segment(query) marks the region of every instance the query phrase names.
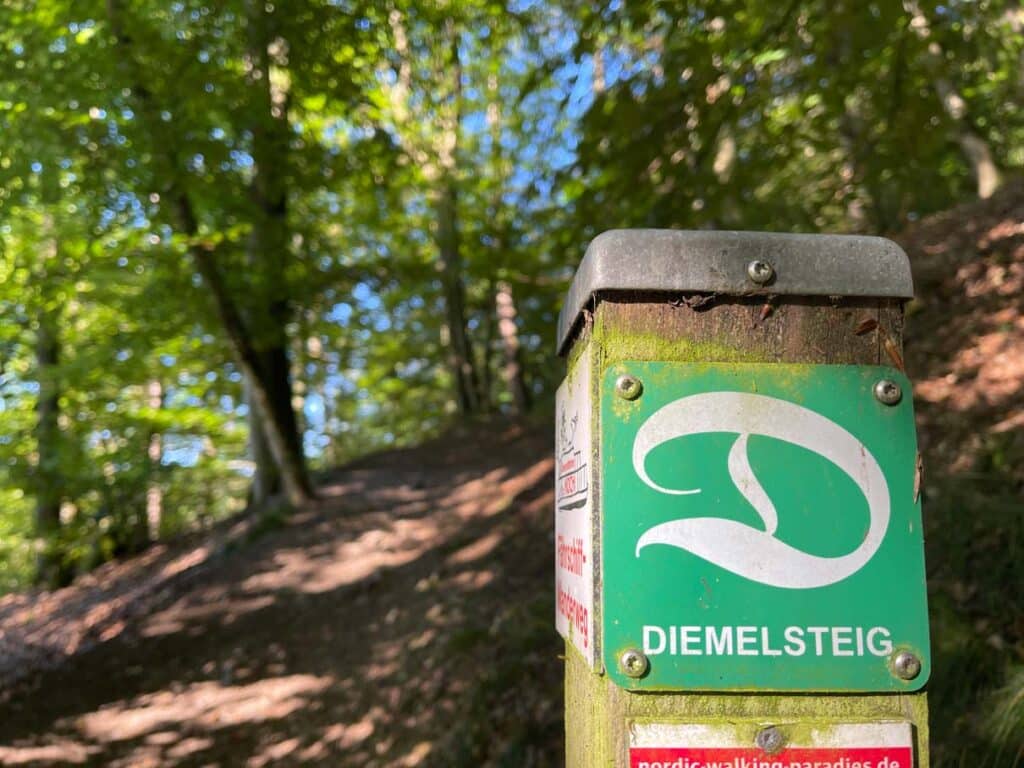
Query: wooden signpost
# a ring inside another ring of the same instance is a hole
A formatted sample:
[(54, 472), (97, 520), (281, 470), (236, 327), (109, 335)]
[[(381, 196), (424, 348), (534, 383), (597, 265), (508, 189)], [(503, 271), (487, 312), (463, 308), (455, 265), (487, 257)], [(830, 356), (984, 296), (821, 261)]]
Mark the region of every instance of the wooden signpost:
[(930, 667), (917, 454), (910, 385), (901, 368), (902, 303), (912, 295), (909, 263), (897, 245), (879, 238), (725, 232), (625, 231), (606, 232), (592, 243), (570, 289), (559, 325), (559, 352), (568, 358), (568, 372), (557, 399), (556, 574), (557, 628), (566, 639), (566, 722), (568, 767), (695, 768), (928, 768), (926, 684)]

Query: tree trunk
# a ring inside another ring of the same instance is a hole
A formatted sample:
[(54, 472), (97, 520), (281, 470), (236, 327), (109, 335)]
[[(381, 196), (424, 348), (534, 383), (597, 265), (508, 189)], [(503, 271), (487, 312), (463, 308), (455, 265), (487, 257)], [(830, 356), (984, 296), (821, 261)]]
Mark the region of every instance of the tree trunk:
[(483, 326), (482, 342), (479, 346), (478, 371), (479, 371), (481, 412), (490, 413), (494, 406), (493, 391), (493, 356), (497, 326), (496, 312), (491, 311), (495, 303), (495, 283), (493, 278), (488, 279), (483, 316)]
[(944, 110), (957, 127), (957, 140), (976, 182), (978, 198), (985, 199), (991, 197), (1002, 182), (1002, 177), (987, 141), (978, 134), (968, 117), (967, 103), (944, 73), (945, 56), (942, 47), (936, 40), (928, 41), (932, 35), (929, 21), (915, 0), (904, 0), (904, 8), (911, 18), (910, 27), (925, 44), (926, 62), (931, 72), (933, 86)]
[(498, 283), (495, 295), (496, 310), (504, 359), (503, 376), (512, 398), (515, 414), (519, 416), (524, 414), (530, 407), (530, 396), (524, 380), (520, 346), (516, 321), (517, 314), (511, 284), (503, 281)]
[(284, 350), (278, 347), (260, 352), (261, 364), (268, 377), (266, 383), (273, 413), (268, 416), (254, 395), (254, 382), (246, 375), (243, 380), (246, 400), (250, 411), (249, 423), (250, 429), (249, 443), (255, 470), (250, 500), (254, 505), (262, 505), (269, 497), (279, 494), (284, 490), (284, 480), (274, 455), (268, 435), (273, 423), (283, 424), (289, 453), (302, 456), (302, 448), (295, 411), (292, 407), (292, 388), (289, 373), (288, 360)]
[[(253, 334), (247, 324), (242, 310), (231, 293), (220, 271), (213, 248), (197, 241), (199, 222), (186, 188), (182, 181), (177, 149), (171, 136), (167, 136), (162, 148), (167, 152), (169, 198), (173, 201), (176, 228), (191, 240), (189, 252), (199, 274), (211, 292), (217, 314), (234, 352), (243, 376), (250, 384), (251, 402), (260, 413), (267, 444), (281, 477), (282, 486), (291, 504), (297, 506), (307, 503), (313, 496), (302, 452), (295, 450), (294, 412), (289, 419), (280, 408), (280, 398), (274, 396), (274, 382), (281, 374), (261, 358), (261, 350), (273, 350), (275, 343), (264, 341), (260, 332)], [(283, 189), (283, 174), (276, 162), (280, 139), (279, 131), (264, 132), (265, 126), (257, 126), (254, 132), (254, 160), (257, 165), (253, 193), (265, 215), (256, 215), (250, 248), (277, 259), (284, 259), (286, 236), (279, 236), (273, 244), (264, 231), (267, 219), (275, 215), (283, 222), (285, 212), (283, 195), (275, 198), (274, 189)], [(159, 117), (159, 110), (134, 59), (134, 40), (124, 26), (122, 0), (107, 0), (108, 17), (118, 46), (123, 50), (122, 68), (126, 69), (142, 120), (155, 136), (164, 136), (164, 126)], [(285, 44), (266, 34), (266, 6), (253, 3), (250, 12), (260, 16), (250, 19), (254, 35), (267, 45), (254, 45), (250, 55), (255, 54), (249, 76), (256, 81), (255, 71), (260, 71), (261, 86), (254, 90), (269, 104), (266, 119), (287, 120), (284, 105), (275, 102), (276, 91), (266, 64), (270, 45), (281, 46)], [(271, 303), (267, 326), (283, 336), (284, 326), (280, 319), (287, 307), (283, 302)], [(284, 289), (283, 280), (268, 279), (276, 291)]]
[(266, 417), (259, 408), (253, 393), (255, 384), (249, 376), (243, 376), (243, 396), (249, 411), (248, 416), (249, 433), (248, 438), (248, 450), (254, 466), (254, 472), (249, 491), (249, 504), (256, 507), (261, 506), (271, 497), (281, 491), (281, 476), (269, 444), (263, 422)]
[(478, 381), (468, 334), (465, 307), (465, 288), (462, 271), (462, 263), (458, 239), (456, 206), (457, 198), (454, 182), (445, 180), (439, 197), (437, 210), (438, 222), (438, 243), (440, 259), (439, 263), (444, 297), (448, 335), (448, 355), (460, 413), (467, 415), (479, 412)]
[[(150, 479), (146, 493), (146, 528), (148, 541), (154, 542), (159, 539), (162, 520), (162, 508), (163, 494), (160, 479), (160, 469), (163, 453), (162, 433), (154, 431), (150, 434), (147, 449), (147, 454), (149, 465)], [(155, 411), (159, 411), (163, 406), (163, 389), (160, 380), (154, 379), (147, 383), (146, 390), (147, 406)]]
[[(436, 224), (435, 237), (438, 248), (438, 269), (441, 279), (445, 316), (442, 337), (459, 412), (466, 416), (480, 410), (480, 385), (467, 325), (465, 287), (458, 231), (457, 153), (461, 129), (462, 75), (458, 36), (454, 21), (450, 18), (445, 22), (444, 32), (449, 44), (448, 65), (441, 70), (441, 76), (449, 78), (450, 88), (445, 103), (438, 106), (437, 136), (427, 140), (408, 134), (403, 142), (405, 150), (420, 168), (431, 187), (431, 198)], [(402, 12), (392, 7), (387, 18), (393, 35), (392, 43), (399, 62), (394, 83), (386, 86), (395, 123), (400, 130), (416, 121), (412, 101), (412, 54)]]
[[(275, 397), (271, 383), (275, 377), (275, 372), (265, 370), (263, 361), (247, 335), (237, 309), (227, 296), (223, 281), (209, 254), (197, 249), (199, 270), (213, 293), (218, 312), (236, 351), (243, 377), (249, 384), (249, 395), (252, 409), (259, 414), (258, 419), (269, 450), (281, 478), (281, 485), (292, 506), (299, 506), (310, 501), (313, 495), (306, 470), (302, 452), (296, 450), (297, 438), (294, 427), (294, 413), (289, 407), (286, 413), (281, 406), (281, 397)], [(276, 378), (281, 377), (278, 370)]]
[(58, 369), (60, 350), (57, 319), (44, 310), (40, 314), (36, 340), (36, 358), (39, 389), (36, 411), (37, 417), (36, 429), (37, 457), (35, 484), (36, 507), (35, 512), (36, 535), (42, 540), (42, 547), (38, 553), (36, 578), (39, 583), (54, 588), (65, 586), (71, 580), (71, 569), (64, 559), (59, 540), (61, 521), (60, 513), (63, 496), (60, 460), (60, 386)]
[[(291, 480), (302, 486), (304, 495), (310, 494), (311, 488), (305, 469), (301, 438), (294, 408), (288, 340), (285, 329), (290, 319), (285, 264), (288, 252), (287, 191), (286, 172), (289, 151), (288, 90), (282, 72), (287, 65), (288, 43), (274, 33), (272, 14), (264, 2), (249, 2), (249, 70), (247, 78), (257, 106), (258, 120), (252, 125), (254, 177), (249, 191), (253, 208), (252, 228), (247, 246), (247, 258), (259, 280), (254, 284), (246, 320), (261, 375), (260, 382), (245, 376), (249, 395), (251, 444), (256, 465), (257, 486), (253, 488), (252, 499), (258, 505), (290, 484), (274, 453), (270, 433), (276, 426), (289, 456), (288, 463), (301, 469), (302, 477)], [(257, 385), (266, 391), (262, 401), (252, 396)]]
[(452, 79), (451, 104), (442, 122), (438, 154), (439, 173), (436, 192), (437, 238), (448, 333), (449, 357), (460, 412), (466, 415), (480, 411), (478, 376), (468, 331), (465, 304), (465, 287), (458, 229), (458, 194), (456, 185), (457, 157), (461, 128), (461, 81), (462, 73), (457, 34), (453, 22), (449, 21), (446, 28), (449, 35)]
[(972, 175), (977, 185), (977, 194), (980, 199), (989, 199), (1002, 183), (1002, 177), (987, 142), (972, 130), (962, 130), (958, 136), (958, 142), (971, 168)]

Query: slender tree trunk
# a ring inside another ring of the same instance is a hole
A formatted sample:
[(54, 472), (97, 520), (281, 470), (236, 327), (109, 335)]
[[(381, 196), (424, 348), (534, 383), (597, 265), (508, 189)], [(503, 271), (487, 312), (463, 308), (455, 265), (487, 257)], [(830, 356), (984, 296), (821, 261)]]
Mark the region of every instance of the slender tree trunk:
[(71, 573), (68, 564), (64, 563), (59, 542), (61, 522), (60, 512), (63, 495), (63, 482), (60, 461), (60, 387), (58, 370), (60, 351), (57, 319), (44, 310), (40, 315), (36, 338), (36, 359), (39, 390), (36, 409), (37, 421), (36, 425), (37, 459), (35, 483), (36, 498), (35, 519), (36, 532), (43, 545), (37, 557), (37, 581), (51, 587), (60, 587), (70, 582)]
[(497, 327), (496, 313), (492, 311), (495, 303), (495, 282), (492, 278), (488, 280), (486, 292), (486, 302), (483, 314), (483, 335), (478, 363), (480, 386), (481, 411), (489, 414), (493, 408), (493, 356)]
[[(988, 144), (981, 136), (971, 129), (963, 129), (958, 135), (957, 140), (968, 162), (977, 185), (977, 194), (980, 199), (989, 199), (1002, 183), (1002, 177)], [(937, 83), (935, 88), (940, 89), (941, 84)]]
[(524, 380), (521, 352), (516, 321), (517, 313), (511, 284), (503, 281), (498, 283), (495, 295), (496, 309), (504, 359), (503, 377), (511, 395), (516, 415), (522, 415), (530, 408), (530, 396)]
[(287, 357), (281, 347), (261, 352), (261, 359), (264, 369), (270, 372), (267, 387), (274, 411), (270, 419), (254, 396), (254, 383), (248, 375), (243, 378), (245, 398), (250, 410), (250, 433), (249, 442), (251, 455), (256, 467), (250, 498), (251, 502), (257, 505), (264, 503), (268, 498), (284, 491), (284, 482), (268, 437), (269, 421), (283, 422), (289, 454), (302, 455), (302, 448), (295, 411), (291, 404), (292, 388), (289, 374)]
[[(479, 377), (468, 329), (464, 269), (460, 247), (458, 227), (457, 154), (460, 136), (462, 99), (461, 82), (462, 72), (457, 31), (453, 19), (445, 23), (445, 34), (449, 43), (449, 58), (443, 74), (450, 77), (451, 88), (447, 95), (447, 103), (439, 106), (436, 139), (424, 141), (412, 134), (403, 142), (406, 151), (421, 168), (431, 188), (431, 202), (435, 217), (435, 237), (438, 250), (438, 269), (441, 279), (445, 318), (441, 341), (447, 352), (447, 361), (452, 377), (457, 405), (461, 414), (468, 415), (479, 411), (481, 405)], [(395, 122), (400, 131), (415, 119), (412, 102), (412, 54), (402, 12), (392, 6), (388, 18), (394, 47), (399, 63), (394, 84), (386, 86)]]
[[(161, 529), (163, 505), (163, 491), (160, 479), (160, 469), (163, 453), (163, 445), (162, 434), (156, 430), (150, 434), (147, 449), (147, 455), (149, 464), (150, 480), (146, 493), (146, 528), (149, 541), (156, 542), (159, 538)], [(147, 406), (155, 411), (159, 411), (163, 406), (163, 388), (159, 380), (153, 379), (147, 383), (146, 390)]]
[(461, 80), (462, 74), (457, 32), (450, 20), (446, 26), (450, 41), (452, 85), (451, 103), (442, 122), (438, 155), (439, 174), (436, 193), (437, 237), (439, 252), (439, 265), (444, 294), (449, 346), (449, 361), (455, 383), (457, 400), (461, 414), (471, 414), (480, 410), (478, 373), (476, 369), (467, 323), (464, 272), (459, 240), (457, 207), (458, 195), (456, 184), (457, 158), (461, 128)]
[[(488, 312), (488, 317), (496, 321), (502, 354), (501, 375), (510, 395), (514, 414), (520, 416), (529, 408), (529, 398), (524, 379), (516, 321), (516, 311), (511, 283), (506, 280), (492, 281), (488, 286), (493, 312)], [(503, 215), (504, 204), (503, 193), (507, 180), (507, 167), (501, 143), (502, 133), (499, 81), (496, 74), (492, 74), (487, 82), (490, 96), (486, 115), (491, 138), (492, 163), (496, 179), (491, 218), (493, 223), (494, 262), (497, 273), (502, 275), (509, 258), (510, 227)], [(594, 53), (594, 83), (603, 89), (603, 61), (600, 47)], [(488, 335), (488, 343), (491, 344), (491, 330)]]
[(260, 507), (271, 497), (281, 492), (282, 480), (263, 425), (266, 417), (259, 408), (253, 395), (254, 382), (248, 376), (243, 376), (244, 397), (249, 410), (249, 452), (254, 465), (254, 472), (249, 494), (249, 503)]
[(461, 414), (467, 415), (479, 411), (478, 381), (467, 328), (463, 268), (458, 238), (456, 209), (457, 195), (453, 181), (447, 180), (443, 185), (438, 203), (438, 242), (440, 259), (439, 263), (441, 274), (448, 332), (448, 347), (449, 363), (455, 384), (457, 400)]
[[(60, 421), (60, 399), (62, 388), (59, 366), (61, 353), (60, 329), (61, 325), (60, 308), (46, 289), (50, 270), (59, 269), (60, 250), (56, 223), (48, 210), (44, 209), (42, 224), (46, 247), (41, 255), (44, 263), (39, 279), (40, 291), (35, 344), (36, 376), (39, 387), (36, 408), (36, 461), (34, 481), (35, 503), (35, 529), (42, 548), (37, 552), (36, 582), (54, 589), (65, 586), (74, 578), (71, 563), (67, 562), (61, 541), (61, 507), (66, 493), (62, 465), (62, 439)], [(57, 201), (46, 199), (50, 204)]]
[(941, 46), (932, 36), (930, 23), (916, 0), (904, 0), (904, 8), (910, 17), (910, 27), (925, 44), (926, 62), (931, 72), (933, 86), (944, 110), (957, 127), (957, 140), (976, 182), (978, 198), (985, 199), (991, 197), (1002, 182), (1002, 177), (988, 142), (976, 131), (969, 118), (967, 103), (944, 72), (945, 55)]
[(271, 382), (281, 379), (281, 369), (287, 377), (287, 366), (267, 371), (263, 360), (250, 339), (237, 308), (231, 299), (211, 253), (200, 247), (192, 248), (198, 270), (211, 291), (220, 320), (233, 344), (244, 380), (249, 383), (250, 407), (258, 414), (257, 419), (281, 479), (281, 486), (291, 505), (298, 506), (307, 503), (314, 497), (306, 469), (302, 452), (295, 449), (298, 440), (295, 432), (294, 411), (283, 409), (280, 395), (275, 396)]

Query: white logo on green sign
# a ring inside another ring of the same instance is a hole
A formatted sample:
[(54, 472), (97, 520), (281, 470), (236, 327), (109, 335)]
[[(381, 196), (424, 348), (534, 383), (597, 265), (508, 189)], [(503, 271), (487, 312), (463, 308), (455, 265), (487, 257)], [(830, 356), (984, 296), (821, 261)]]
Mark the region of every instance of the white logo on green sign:
[[(742, 392), (712, 392), (687, 396), (669, 403), (650, 416), (638, 430), (633, 444), (632, 461), (635, 472), (647, 486), (665, 495), (699, 494), (701, 489), (671, 489), (655, 483), (648, 474), (645, 465), (648, 454), (663, 443), (681, 437), (709, 433), (738, 433), (728, 456), (728, 473), (736, 487), (758, 513), (764, 525), (764, 530), (733, 520), (716, 517), (683, 518), (662, 523), (647, 529), (637, 540), (636, 557), (640, 557), (643, 549), (656, 543), (679, 548), (735, 574), (765, 585), (791, 589), (814, 589), (839, 582), (858, 572), (871, 560), (884, 539), (890, 517), (890, 497), (887, 482), (877, 460), (859, 440), (836, 423), (807, 408), (774, 397)], [(749, 435), (760, 435), (788, 442), (822, 456), (852, 478), (868, 503), (870, 520), (866, 536), (853, 551), (838, 557), (824, 557), (806, 552), (776, 538), (778, 511), (752, 470), (746, 453)]]
[[(917, 452), (911, 398), (887, 405), (872, 393), (879, 379), (892, 379), (908, 393), (912, 387), (901, 372), (880, 366), (622, 361), (605, 368), (600, 386), (600, 474), (593, 485), (600, 508), (601, 546), (594, 556), (601, 566), (600, 643), (605, 670), (617, 684), (635, 690), (906, 691), (922, 687), (930, 669), (921, 517), (915, 482)], [(922, 660), (921, 673), (909, 681), (894, 674), (890, 657), (905, 650)], [(623, 652), (640, 648), (650, 661), (646, 676), (634, 679), (619, 667)], [(642, 382), (642, 393), (632, 401), (620, 396), (616, 381), (627, 374)]]

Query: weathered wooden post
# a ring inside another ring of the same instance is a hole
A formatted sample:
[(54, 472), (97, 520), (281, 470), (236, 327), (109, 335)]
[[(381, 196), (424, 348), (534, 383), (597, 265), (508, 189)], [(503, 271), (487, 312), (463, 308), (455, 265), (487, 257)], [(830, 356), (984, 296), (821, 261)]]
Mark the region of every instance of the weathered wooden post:
[(566, 639), (567, 766), (624, 766), (643, 768), (927, 768), (929, 646), (916, 442), (910, 384), (901, 370), (902, 302), (913, 294), (908, 259), (897, 245), (881, 238), (701, 231), (626, 230), (607, 232), (593, 241), (573, 281), (559, 323), (559, 352), (568, 358), (568, 374), (557, 396), (556, 625)]

